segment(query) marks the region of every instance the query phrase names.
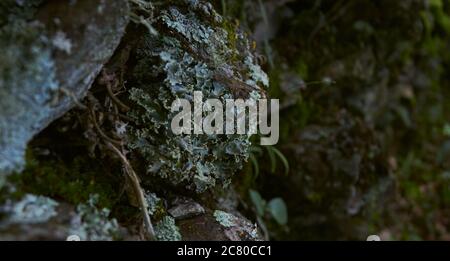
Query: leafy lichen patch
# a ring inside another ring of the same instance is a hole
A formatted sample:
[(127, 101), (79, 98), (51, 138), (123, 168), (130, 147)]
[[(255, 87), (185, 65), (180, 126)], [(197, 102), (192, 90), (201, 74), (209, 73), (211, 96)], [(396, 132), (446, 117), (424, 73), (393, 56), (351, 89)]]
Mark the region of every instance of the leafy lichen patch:
[[(204, 98), (217, 98), (223, 102), (236, 96), (235, 89), (248, 85), (261, 94), (268, 83), (267, 77), (256, 62), (246, 38), (240, 32), (222, 28), (222, 18), (212, 10), (211, 6), (201, 1), (180, 1), (185, 4), (176, 4), (177, 1), (169, 1), (155, 12), (155, 20), (160, 29), (158, 34), (145, 34), (136, 52), (136, 65), (133, 69), (133, 87), (130, 91), (130, 99), (134, 104), (129, 115), (135, 123), (129, 127), (128, 145), (130, 149), (141, 154), (146, 161), (148, 173), (161, 177), (173, 185), (180, 185), (200, 193), (216, 186), (229, 184), (231, 176), (244, 165), (247, 159), (251, 143), (247, 135), (173, 135), (170, 126), (171, 120), (177, 114), (170, 111), (172, 102), (178, 97), (193, 101), (193, 91), (201, 91)], [(236, 43), (230, 43), (229, 39), (235, 39)], [(255, 99), (255, 95), (251, 95), (248, 99)], [(211, 24), (210, 19), (217, 22)], [(228, 36), (235, 33), (235, 37)]]
[(100, 241), (105, 241), (112, 240), (118, 236), (119, 232), (119, 227), (117, 221), (109, 218), (110, 210), (106, 208), (99, 209), (97, 206), (98, 199), (98, 195), (92, 195), (90, 199), (86, 203), (80, 204), (76, 207), (77, 216), (73, 218), (70, 230), (70, 234), (79, 236), (81, 240)]
[(165, 216), (161, 221), (156, 224), (155, 229), (156, 238), (161, 241), (178, 241), (182, 240), (182, 237), (178, 228), (175, 223), (175, 219), (169, 216)]

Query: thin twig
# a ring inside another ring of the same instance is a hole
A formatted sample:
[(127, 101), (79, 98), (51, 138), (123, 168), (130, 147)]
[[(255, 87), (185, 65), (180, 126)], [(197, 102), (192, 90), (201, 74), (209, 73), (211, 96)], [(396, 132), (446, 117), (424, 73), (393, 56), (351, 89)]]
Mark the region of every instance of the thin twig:
[(106, 145), (114, 152), (115, 152), (122, 162), (125, 167), (126, 173), (132, 184), (140, 206), (142, 213), (147, 234), (149, 240), (155, 240), (155, 235), (154, 231), (148, 211), (148, 208), (143, 191), (140, 185), (139, 179), (129, 162), (122, 152), (109, 142), (106, 142)]
[(110, 83), (107, 83), (106, 86), (109, 97), (120, 107), (126, 112), (130, 110), (130, 108), (119, 100), (112, 91)]
[(92, 119), (94, 126), (98, 133), (106, 140), (110, 142), (118, 145), (122, 145), (122, 142), (109, 137), (102, 131), (97, 122), (96, 117), (94, 113), (91, 109), (89, 109)]

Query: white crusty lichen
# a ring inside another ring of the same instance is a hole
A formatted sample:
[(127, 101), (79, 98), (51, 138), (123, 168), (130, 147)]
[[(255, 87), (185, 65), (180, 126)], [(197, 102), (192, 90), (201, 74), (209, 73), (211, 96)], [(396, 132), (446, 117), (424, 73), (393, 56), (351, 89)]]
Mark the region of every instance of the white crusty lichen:
[[(248, 41), (244, 35), (228, 24), (214, 11), (211, 5), (202, 1), (185, 0), (183, 1), (167, 1), (157, 8), (155, 6), (154, 20), (158, 22), (159, 34), (148, 33), (143, 36), (136, 51), (136, 65), (131, 69), (133, 77), (129, 82), (133, 84), (130, 90), (130, 99), (134, 104), (128, 115), (134, 120), (127, 130), (129, 149), (142, 155), (146, 162), (147, 172), (160, 177), (174, 185), (180, 185), (200, 193), (216, 186), (229, 184), (233, 174), (242, 167), (248, 157), (251, 144), (248, 135), (174, 135), (171, 130), (171, 120), (178, 113), (170, 111), (172, 103), (177, 97), (193, 101), (193, 91), (201, 91), (204, 99), (216, 98), (225, 103), (226, 99), (234, 98), (255, 99), (256, 95), (248, 95), (251, 91), (263, 93), (263, 88), (268, 86), (268, 79), (257, 63), (250, 49)], [(236, 90), (248, 87), (247, 97), (236, 97)]]
[(264, 87), (268, 87), (269, 85), (269, 79), (266, 73), (262, 70), (260, 66), (255, 64), (252, 59), (252, 57), (248, 56), (245, 60), (245, 64), (249, 67), (251, 79), (247, 80), (247, 84), (254, 85), (258, 83), (262, 83)]
[(70, 39), (68, 39), (65, 33), (61, 31), (58, 31), (52, 39), (52, 43), (54, 47), (58, 50), (65, 52), (65, 53), (70, 55), (72, 51), (72, 43)]
[(162, 200), (153, 193), (145, 193), (145, 195), (144, 195), (147, 205), (149, 215), (153, 215), (157, 210), (160, 205), (161, 201)]
[(91, 195), (89, 200), (83, 204), (79, 204), (76, 209), (76, 216), (72, 220), (70, 230), (70, 234), (79, 236), (81, 240), (96, 241), (107, 241), (114, 240), (119, 233), (119, 227), (117, 221), (109, 218), (110, 210), (106, 208), (99, 209), (97, 206), (98, 199), (98, 195)]
[(178, 241), (182, 240), (182, 237), (178, 228), (175, 223), (175, 219), (169, 216), (165, 216), (162, 220), (157, 223), (155, 227), (155, 233), (157, 240), (162, 241)]
[(219, 210), (215, 210), (214, 214), (213, 214), (217, 222), (218, 222), (223, 226), (228, 228), (229, 227), (237, 226), (236, 225), (236, 220), (237, 218), (233, 215), (229, 213)]
[[(181, 241), (181, 235), (179, 230), (175, 223), (175, 219), (171, 217), (166, 215), (160, 221), (156, 223), (154, 230), (155, 230), (155, 235), (157, 240), (164, 241)], [(156, 194), (152, 193), (145, 193), (145, 199), (147, 203), (147, 207), (148, 209), (149, 215), (154, 215), (161, 212), (157, 211), (163, 208), (162, 201)]]
[(53, 217), (57, 214), (56, 208), (59, 204), (55, 201), (47, 197), (30, 194), (26, 194), (20, 201), (16, 202), (9, 201), (1, 208), (1, 212), (6, 213), (7, 219), (7, 223), (27, 224), (42, 223), (47, 221)]
[(216, 210), (213, 215), (218, 223), (223, 227), (224, 233), (228, 239), (233, 241), (250, 240), (260, 240), (261, 238), (256, 225), (251, 224), (248, 220), (241, 216), (239, 217), (221, 210)]

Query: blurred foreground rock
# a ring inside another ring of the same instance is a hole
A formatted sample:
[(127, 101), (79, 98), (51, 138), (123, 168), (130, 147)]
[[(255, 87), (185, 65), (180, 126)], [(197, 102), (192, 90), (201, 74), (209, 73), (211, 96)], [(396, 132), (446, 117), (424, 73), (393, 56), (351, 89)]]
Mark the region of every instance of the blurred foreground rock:
[(27, 194), (21, 200), (15, 201), (10, 200), (0, 207), (0, 240), (69, 240), (73, 241), (82, 240), (99, 240), (103, 241), (127, 237), (127, 232), (124, 228), (120, 228), (115, 219), (109, 219), (109, 210), (105, 209), (97, 209), (97, 199), (94, 195), (86, 204), (80, 204), (76, 208), (68, 204), (55, 201), (46, 197)]

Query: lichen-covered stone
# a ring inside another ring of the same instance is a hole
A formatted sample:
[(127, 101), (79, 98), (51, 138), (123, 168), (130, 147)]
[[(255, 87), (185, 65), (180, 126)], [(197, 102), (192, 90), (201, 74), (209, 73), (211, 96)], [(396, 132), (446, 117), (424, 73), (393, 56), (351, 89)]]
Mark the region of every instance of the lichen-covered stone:
[(38, 122), (47, 117), (50, 112), (49, 104), (53, 94), (57, 90), (58, 84), (55, 75), (55, 63), (51, 56), (51, 51), (48, 38), (43, 35), (44, 29), (43, 25), (38, 23), (29, 23), (23, 19), (16, 17), (0, 28), (0, 46), (2, 50), (0, 57), (0, 174), (10, 172), (17, 167), (22, 165), (26, 145), (31, 136), (34, 129), (38, 129)]
[(76, 1), (21, 1), (5, 0), (0, 5), (0, 61), (0, 176), (21, 170), (24, 164), (25, 149), (29, 140), (51, 122), (76, 104), (75, 99), (79, 99), (85, 94), (101, 68), (118, 45), (128, 20), (128, 6), (127, 1), (80, 0)]
[(214, 216), (216, 219), (222, 226), (227, 227), (231, 227), (235, 225), (236, 225), (235, 222), (236, 217), (233, 216), (233, 215), (226, 212), (220, 210), (216, 210), (214, 213)]
[(6, 221), (3, 221), (2, 224), (29, 224), (46, 222), (51, 218), (57, 214), (55, 209), (59, 204), (55, 201), (46, 197), (27, 194), (20, 201), (16, 202), (11, 201), (6, 204), (0, 208), (0, 212), (2, 212), (7, 215)]
[(238, 217), (232, 214), (219, 210), (215, 210), (213, 214), (217, 222), (223, 227), (223, 231), (224, 235), (229, 239), (227, 240), (237, 241), (246, 240), (244, 241), (250, 240), (254, 241), (255, 240), (260, 240), (261, 237), (258, 232), (257, 226), (252, 224), (247, 220), (243, 217)]
[(70, 236), (76, 236), (83, 240), (89, 240), (91, 241), (120, 239), (130, 237), (127, 230), (119, 226), (116, 220), (109, 217), (109, 210), (98, 206), (98, 196), (92, 195), (88, 201), (80, 204), (76, 208), (69, 204), (62, 202), (58, 202), (48, 197), (31, 194), (26, 194), (23, 198), (17, 201), (9, 200), (0, 207), (0, 240), (66, 240)]
[(33, 194), (26, 194), (19, 200), (9, 200), (0, 207), (0, 241), (19, 240), (65, 240), (69, 234), (70, 221), (75, 214), (72, 207), (66, 203), (58, 202), (47, 197)]
[[(133, 103), (130, 115), (135, 123), (129, 128), (128, 142), (129, 148), (144, 156), (147, 173), (161, 177), (174, 185), (181, 185), (191, 190), (202, 192), (219, 184), (227, 185), (234, 172), (242, 167), (248, 156), (250, 143), (248, 135), (176, 135), (172, 133), (170, 122), (177, 112), (171, 112), (171, 104), (177, 97), (193, 101), (193, 91), (201, 91), (204, 98), (216, 98), (222, 101), (233, 98), (243, 98), (254, 99), (257, 95), (249, 96), (250, 90), (261, 96), (268, 83), (267, 77), (256, 62), (245, 36), (230, 25), (212, 9), (210, 4), (200, 1), (167, 1), (155, 9), (154, 25), (159, 34), (146, 33), (142, 38), (136, 52), (136, 64), (132, 70), (134, 76), (129, 81), (131, 85), (130, 98)], [(243, 88), (251, 88), (245, 93), (236, 91)]]

